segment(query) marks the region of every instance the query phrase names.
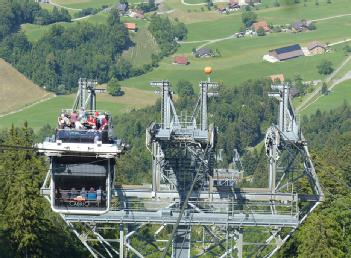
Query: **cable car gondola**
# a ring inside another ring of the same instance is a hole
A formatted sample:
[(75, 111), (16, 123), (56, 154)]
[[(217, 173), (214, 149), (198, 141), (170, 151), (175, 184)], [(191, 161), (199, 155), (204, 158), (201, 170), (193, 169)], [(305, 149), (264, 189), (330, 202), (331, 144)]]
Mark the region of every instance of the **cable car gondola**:
[(58, 117), (58, 126), (54, 135), (48, 138), (42, 143), (38, 145), (39, 152), (43, 153), (50, 158), (50, 169), (44, 184), (50, 185), (42, 190), (50, 199), (52, 210), (59, 213), (68, 214), (80, 214), (99, 215), (105, 213), (109, 210), (112, 196), (112, 190), (115, 172), (114, 167), (116, 157), (122, 152), (124, 148), (120, 141), (114, 139), (112, 132), (112, 125), (111, 116), (108, 112), (96, 111), (95, 108), (95, 95), (93, 87), (87, 87), (90, 83), (80, 81), (80, 87), (77, 96), (77, 100), (81, 99), (81, 95), (85, 95), (85, 91), (88, 89), (94, 98), (90, 98), (92, 110), (87, 111), (84, 109), (86, 102), (81, 100), (81, 106), (74, 105), (73, 109), (63, 109)]

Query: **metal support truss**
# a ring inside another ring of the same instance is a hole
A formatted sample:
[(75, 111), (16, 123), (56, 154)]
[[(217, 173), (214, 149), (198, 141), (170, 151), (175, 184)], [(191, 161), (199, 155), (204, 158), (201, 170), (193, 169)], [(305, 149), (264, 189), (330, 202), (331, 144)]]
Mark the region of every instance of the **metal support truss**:
[(82, 78), (81, 77), (78, 81), (78, 91), (72, 108), (73, 110), (84, 109), (86, 110), (89, 105), (89, 110), (94, 111), (96, 110), (96, 93), (104, 92), (106, 90), (104, 89), (96, 89), (97, 81), (95, 80), (88, 79)]
[[(191, 256), (191, 250), (197, 250), (196, 258), (209, 253), (217, 257), (252, 257), (254, 253), (261, 257), (270, 257), (286, 242), (296, 229), (318, 205), (323, 199), (323, 193), (304, 138), (299, 128), (289, 95), (289, 84), (272, 85), (274, 92), (269, 95), (279, 100), (278, 124), (268, 128), (265, 140), (266, 151), (268, 158), (267, 188), (236, 188), (234, 177), (243, 178), (238, 152), (234, 155), (235, 170), (215, 168), (214, 160), (216, 144), (216, 131), (213, 125), (208, 126), (208, 97), (218, 95), (215, 91), (217, 84), (208, 80), (199, 84), (200, 92), (198, 101), (189, 119), (178, 115), (172, 99), (171, 84), (167, 81), (151, 82), (161, 96), (161, 123), (153, 123), (146, 129), (146, 145), (152, 155), (152, 186), (120, 186), (112, 191), (119, 204), (110, 209), (108, 213), (99, 216), (71, 215), (62, 215), (63, 219), (94, 257), (144, 257), (153, 252), (179, 258), (187, 258)], [(313, 194), (297, 193), (293, 183), (307, 175)], [(144, 242), (153, 250), (132, 246), (133, 238), (144, 239), (138, 232), (146, 227), (152, 232)], [(42, 194), (47, 196), (51, 194), (48, 176), (42, 188)], [(259, 240), (252, 241), (250, 237), (254, 229), (262, 235)], [(84, 94), (78, 93), (76, 105), (86, 102)], [(299, 203), (303, 201), (309, 204), (299, 209)], [(168, 253), (168, 248), (172, 243), (172, 251)], [(85, 87), (83, 82), (81, 89)]]

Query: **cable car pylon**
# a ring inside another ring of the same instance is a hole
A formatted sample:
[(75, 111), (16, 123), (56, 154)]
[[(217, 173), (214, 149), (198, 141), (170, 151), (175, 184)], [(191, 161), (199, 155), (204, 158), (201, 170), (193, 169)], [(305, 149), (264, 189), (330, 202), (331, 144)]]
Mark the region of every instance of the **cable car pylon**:
[[(218, 84), (209, 79), (213, 68), (205, 68), (208, 79), (199, 83), (200, 92), (197, 103), (189, 115), (185, 113), (178, 113), (174, 104), (171, 83), (167, 81), (155, 81), (150, 84), (156, 88), (155, 92), (161, 95), (161, 122), (152, 122), (146, 130), (146, 146), (152, 157), (152, 179), (151, 186), (120, 185), (116, 187), (113, 182), (115, 158), (124, 152), (124, 146), (110, 135), (104, 138), (98, 134), (91, 135), (70, 129), (69, 133), (61, 133), (39, 145), (52, 162), (42, 189), (43, 195), (50, 201), (54, 211), (59, 212), (64, 220), (94, 257), (127, 257), (129, 251), (133, 256), (144, 257), (146, 250), (137, 250), (131, 240), (146, 226), (153, 234), (155, 252), (160, 252), (160, 257), (169, 257), (186, 258), (191, 257), (191, 250), (195, 249), (199, 252), (197, 257), (213, 251), (220, 257), (243, 257), (246, 253), (245, 245), (251, 244), (260, 247), (257, 251), (266, 257), (271, 257), (315, 208), (323, 201), (324, 196), (308, 150), (307, 142), (304, 138), (296, 119), (289, 95), (289, 84), (272, 85), (273, 92), (269, 95), (279, 100), (278, 124), (268, 128), (265, 143), (268, 160), (267, 164), (268, 178), (267, 186), (263, 188), (237, 188), (238, 181), (243, 178), (242, 166), (237, 165), (232, 168), (216, 168), (217, 134), (216, 127), (208, 122), (208, 102), (210, 97), (220, 97), (217, 92)], [(103, 203), (100, 198), (100, 205), (80, 193), (77, 197), (71, 192), (94, 183), (101, 184), (106, 196)], [(308, 178), (313, 194), (296, 192), (295, 182), (304, 176)], [(262, 235), (260, 243), (251, 243), (244, 238), (250, 235), (253, 229), (271, 233), (267, 239)], [(92, 159), (70, 159), (64, 155), (78, 148), (82, 150), (81, 154)], [(71, 195), (67, 200), (58, 194), (57, 188), (62, 193), (67, 189)], [(239, 154), (235, 151), (233, 155), (233, 163), (240, 164)], [(160, 235), (165, 235), (169, 228), (168, 239), (162, 239)], [(119, 239), (111, 238), (115, 234), (119, 234)]]

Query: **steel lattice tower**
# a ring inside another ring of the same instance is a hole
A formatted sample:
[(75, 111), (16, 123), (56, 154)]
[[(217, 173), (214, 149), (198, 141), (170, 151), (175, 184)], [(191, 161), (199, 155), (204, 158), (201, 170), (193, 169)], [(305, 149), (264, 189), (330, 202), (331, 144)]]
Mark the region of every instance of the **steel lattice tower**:
[[(144, 257), (143, 252), (132, 246), (131, 240), (140, 230), (148, 225), (158, 225), (158, 229), (154, 232), (155, 243), (163, 243), (158, 249), (160, 256), (191, 257), (192, 247), (196, 246), (199, 251), (196, 258), (215, 250), (219, 257), (243, 257), (243, 246), (248, 245), (259, 246), (255, 250), (263, 257), (271, 257), (324, 198), (308, 149), (307, 144), (300, 130), (289, 96), (289, 84), (272, 85), (273, 92), (269, 95), (279, 100), (278, 125), (273, 125), (267, 129), (265, 143), (268, 160), (268, 185), (264, 188), (236, 188), (236, 180), (242, 171), (215, 168), (216, 131), (214, 125), (208, 125), (208, 98), (217, 95), (216, 89), (218, 84), (208, 80), (199, 83), (200, 90), (198, 102), (189, 116), (179, 116), (173, 103), (171, 85), (168, 81), (151, 82), (161, 96), (161, 123), (154, 122), (146, 130), (146, 145), (152, 155), (152, 187), (123, 185), (113, 190), (116, 204), (108, 213), (98, 216), (74, 215), (60, 215), (94, 257), (125, 257), (127, 252), (131, 252), (133, 256)], [(257, 243), (244, 241), (245, 234), (253, 229), (264, 230), (263, 237), (267, 240)], [(295, 184), (301, 177), (307, 177), (313, 194), (298, 193)], [(107, 232), (117, 230), (112, 224), (119, 224), (119, 239), (115, 239)], [(158, 238), (167, 228), (172, 230), (168, 240)], [(48, 198), (50, 186), (44, 183), (42, 192)], [(202, 232), (202, 239), (193, 236), (193, 231)], [(309, 204), (298, 208), (301, 201)]]

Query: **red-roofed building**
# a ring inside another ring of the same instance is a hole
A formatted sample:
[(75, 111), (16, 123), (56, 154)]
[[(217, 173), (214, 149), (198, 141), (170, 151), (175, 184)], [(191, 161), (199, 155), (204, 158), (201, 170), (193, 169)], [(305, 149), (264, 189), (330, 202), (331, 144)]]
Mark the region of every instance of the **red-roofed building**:
[(136, 32), (137, 30), (137, 25), (134, 23), (124, 23), (124, 26), (130, 31)]
[(175, 56), (173, 64), (186, 65), (190, 64), (189, 63), (188, 58), (185, 56)]
[(253, 23), (252, 27), (254, 31), (256, 31), (257, 32), (260, 27), (264, 29), (265, 32), (269, 32), (270, 30), (268, 23), (265, 21), (258, 21), (260, 22)]
[(285, 79), (283, 74), (274, 74), (276, 75), (271, 75), (270, 78), (273, 83), (279, 81), (281, 82), (279, 83), (283, 83), (285, 80)]

